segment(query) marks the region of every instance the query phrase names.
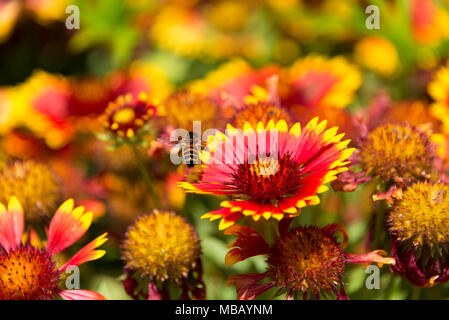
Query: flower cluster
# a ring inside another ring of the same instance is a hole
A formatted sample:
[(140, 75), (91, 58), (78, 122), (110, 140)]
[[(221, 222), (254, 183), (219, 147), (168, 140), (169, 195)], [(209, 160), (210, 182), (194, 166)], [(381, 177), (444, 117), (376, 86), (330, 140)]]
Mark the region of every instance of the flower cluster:
[[(449, 272), (449, 16), (448, 1), (428, 0), (395, 1), (211, 0), (96, 1), (38, 0), (0, 0), (0, 217), (0, 299), (132, 299), (136, 300), (177, 299), (336, 299), (445, 298)], [(383, 290), (368, 290), (363, 284), (369, 264)], [(381, 20), (376, 19), (376, 7), (381, 11)], [(81, 15), (82, 28), (75, 27)], [(368, 17), (367, 6), (375, 11)]]

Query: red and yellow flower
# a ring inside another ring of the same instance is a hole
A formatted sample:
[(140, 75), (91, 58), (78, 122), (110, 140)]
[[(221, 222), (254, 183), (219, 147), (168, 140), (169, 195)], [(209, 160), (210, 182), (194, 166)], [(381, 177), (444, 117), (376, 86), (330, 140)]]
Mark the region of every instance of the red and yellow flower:
[(148, 102), (148, 97), (145, 93), (141, 93), (137, 99), (133, 98), (131, 94), (120, 96), (113, 102), (110, 103), (104, 113), (101, 117), (101, 121), (105, 127), (107, 129), (120, 138), (133, 138), (138, 132), (156, 113), (156, 108)]
[(96, 249), (106, 241), (106, 233), (95, 239), (85, 246), (62, 266), (57, 266), (55, 256), (73, 244), (83, 236), (89, 228), (92, 221), (92, 213), (84, 211), (83, 207), (74, 208), (74, 200), (68, 200), (60, 206), (53, 217), (48, 229), (46, 242), (41, 241), (36, 232), (32, 230), (28, 234), (23, 234), (24, 224), (24, 213), (21, 205), (16, 197), (11, 197), (7, 208), (0, 202), (0, 299), (27, 300), (46, 300), (53, 299), (59, 296), (67, 300), (83, 300), (87, 299), (104, 300), (103, 296), (96, 292), (85, 290), (63, 290), (59, 284), (62, 275), (69, 267), (78, 266), (88, 261), (99, 259), (104, 255), (106, 251)]
[(254, 128), (247, 122), (242, 130), (228, 126), (226, 134), (218, 133), (201, 154), (204, 164), (199, 167), (196, 176), (192, 177), (192, 182), (183, 182), (179, 184), (188, 192), (204, 194), (231, 195), (235, 200), (221, 202), (221, 209), (207, 213), (203, 217), (211, 220), (222, 219), (218, 228), (225, 229), (232, 225), (243, 216), (250, 216), (256, 221), (263, 217), (268, 220), (272, 217), (278, 220), (299, 215), (301, 208), (319, 203), (321, 199), (316, 195), (329, 190), (325, 184), (335, 179), (337, 174), (346, 170), (347, 159), (354, 150), (346, 148), (349, 140), (340, 141), (345, 134), (337, 134), (338, 128), (334, 127), (326, 130), (326, 121), (318, 122), (318, 118), (313, 118), (303, 129), (298, 122), (289, 129), (284, 119), (278, 122), (270, 121), (265, 127), (261, 122)]
[(7, 39), (13, 29), (15, 25), (18, 20), (22, 7), (21, 1), (1, 1), (0, 4), (0, 43)]
[(276, 66), (267, 66), (260, 69), (254, 69), (245, 61), (238, 58), (224, 64), (215, 70), (206, 75), (203, 79), (196, 80), (188, 85), (189, 90), (195, 93), (199, 93), (206, 94), (219, 104), (224, 106), (229, 103), (232, 103), (233, 107), (243, 107), (245, 103), (245, 98), (250, 94), (254, 86), (265, 86), (268, 79), (274, 75), (278, 74), (280, 69)]
[(411, 3), (411, 20), (413, 35), (417, 42), (430, 45), (439, 43), (440, 41), (449, 37), (449, 16), (445, 10), (436, 6), (432, 0), (413, 0)]
[(291, 106), (298, 105), (310, 108), (321, 107), (328, 107), (345, 108), (351, 101), (356, 91), (360, 86), (362, 82), (362, 77), (360, 71), (356, 66), (349, 63), (345, 58), (337, 56), (330, 59), (319, 55), (310, 55), (295, 62), (281, 79), (281, 83), (280, 94), (283, 105)]
[[(280, 235), (271, 246), (255, 231), (249, 227), (240, 225), (235, 225), (226, 230), (225, 234), (237, 236), (237, 239), (230, 244), (228, 248), (233, 248), (226, 256), (225, 261), (228, 266), (257, 255), (267, 255), (267, 271), (260, 274), (243, 274), (231, 276), (228, 280), (228, 285), (235, 285), (237, 292), (238, 300), (250, 300), (272, 288), (278, 288), (278, 294), (286, 293), (286, 300), (299, 297), (306, 299), (310, 296), (320, 299), (320, 293), (334, 293), (337, 299), (347, 299), (342, 280), (346, 265), (350, 263), (363, 264), (378, 263), (379, 265), (396, 263), (393, 258), (382, 257), (387, 253), (381, 250), (376, 250), (362, 255), (348, 254), (344, 252), (348, 238), (346, 232), (341, 224), (331, 224), (321, 228), (311, 226), (307, 227), (296, 227), (289, 230), (291, 219), (279, 224)], [(335, 236), (337, 232), (342, 233), (344, 238), (342, 243), (338, 242)]]

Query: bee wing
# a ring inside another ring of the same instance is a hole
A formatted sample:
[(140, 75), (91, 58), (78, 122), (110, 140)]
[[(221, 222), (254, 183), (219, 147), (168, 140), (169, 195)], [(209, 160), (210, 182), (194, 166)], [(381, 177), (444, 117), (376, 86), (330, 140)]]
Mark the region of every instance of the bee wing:
[(171, 147), (175, 146), (178, 142), (176, 141), (172, 141), (169, 136), (163, 135), (156, 138), (157, 141), (169, 147)]

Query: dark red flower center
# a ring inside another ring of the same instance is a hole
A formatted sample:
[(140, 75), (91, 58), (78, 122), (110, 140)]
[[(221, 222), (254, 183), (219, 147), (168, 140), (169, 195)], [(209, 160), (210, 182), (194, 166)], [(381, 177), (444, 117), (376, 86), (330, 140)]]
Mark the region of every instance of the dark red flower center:
[(290, 231), (284, 236), (277, 239), (268, 258), (267, 263), (269, 266), (267, 274), (279, 288), (286, 288), (292, 291), (305, 293), (309, 291), (317, 295), (321, 291), (326, 291), (334, 289), (341, 283), (341, 279), (346, 263), (345, 256), (340, 246), (334, 238), (323, 230), (313, 227), (299, 227)]
[(278, 199), (291, 195), (300, 184), (301, 176), (300, 171), (300, 167), (296, 162), (292, 160), (289, 154), (288, 154), (279, 159), (271, 157), (259, 158), (252, 163), (246, 163), (239, 165), (238, 169), (234, 177), (236, 185), (242, 194), (247, 195), (252, 199), (258, 201), (266, 201)]

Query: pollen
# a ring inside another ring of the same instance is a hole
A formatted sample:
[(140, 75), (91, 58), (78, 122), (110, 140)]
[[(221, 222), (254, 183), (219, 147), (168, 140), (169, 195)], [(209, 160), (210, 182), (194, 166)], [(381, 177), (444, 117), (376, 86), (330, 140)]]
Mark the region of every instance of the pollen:
[(48, 217), (50, 213), (53, 213), (57, 207), (62, 197), (59, 179), (47, 165), (30, 160), (16, 161), (12, 162), (0, 171), (0, 202), (7, 203), (11, 196), (16, 196), (22, 204), (28, 221), (36, 221), (42, 218)]
[(20, 246), (8, 253), (4, 252), (0, 253), (0, 300), (49, 300), (54, 298), (59, 292), (58, 285), (60, 274), (56, 267), (55, 263), (47, 252), (30, 246)]
[(185, 221), (185, 219), (172, 212), (162, 211), (155, 210), (152, 214), (145, 215), (139, 218), (127, 231), (122, 247), (122, 258), (126, 264), (126, 268), (140, 272), (144, 276), (149, 276), (150, 279), (163, 281), (170, 280), (178, 283), (182, 278), (186, 278), (191, 270), (195, 268), (200, 254), (199, 238), (193, 227)]
[(408, 179), (429, 177), (433, 156), (432, 148), (427, 136), (417, 128), (407, 123), (389, 123), (379, 126), (370, 132), (360, 149), (360, 160), (363, 167), (369, 175), (378, 176), (387, 181), (392, 180), (397, 177)]
[(340, 245), (335, 238), (319, 228), (313, 227), (298, 227), (291, 230), (285, 235), (277, 239), (272, 248), (267, 260), (268, 268), (267, 274), (276, 285), (277, 287), (288, 289), (295, 292), (318, 294), (322, 291), (332, 290), (340, 283), (346, 264), (346, 260), (345, 255)]
[(133, 109), (131, 108), (125, 108), (120, 110), (119, 110), (115, 113), (113, 117), (113, 121), (120, 125), (121, 124), (125, 124), (133, 121), (135, 117), (135, 113)]
[(232, 122), (235, 128), (243, 128), (246, 122), (249, 122), (255, 128), (260, 121), (266, 126), (271, 119), (276, 123), (281, 120), (291, 123), (291, 116), (284, 108), (263, 102), (260, 102), (256, 104), (251, 104), (247, 106), (243, 109), (237, 112)]
[(431, 247), (449, 242), (449, 186), (441, 183), (428, 183), (420, 182), (413, 185), (404, 191), (401, 199), (394, 205), (393, 209), (388, 218), (389, 228), (390, 232), (400, 241), (410, 241), (416, 247), (427, 245)]

